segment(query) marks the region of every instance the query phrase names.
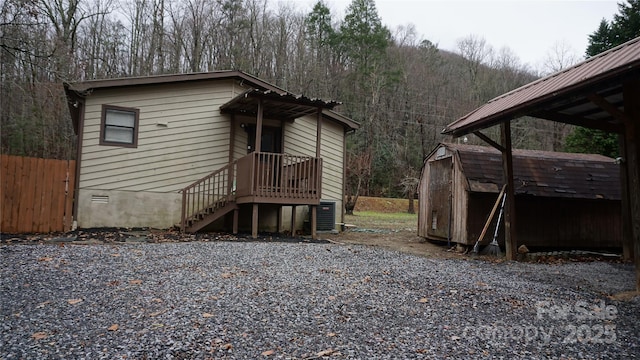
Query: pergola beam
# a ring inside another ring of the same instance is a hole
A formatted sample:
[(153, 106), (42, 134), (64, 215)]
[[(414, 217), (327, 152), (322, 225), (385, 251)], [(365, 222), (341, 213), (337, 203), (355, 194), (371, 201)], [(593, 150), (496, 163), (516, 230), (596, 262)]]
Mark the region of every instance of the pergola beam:
[(476, 131), (472, 133), (474, 134), (482, 140), (486, 142), (491, 146), (498, 150), (498, 151), (503, 152), (505, 151), (505, 148), (486, 135), (479, 131)]

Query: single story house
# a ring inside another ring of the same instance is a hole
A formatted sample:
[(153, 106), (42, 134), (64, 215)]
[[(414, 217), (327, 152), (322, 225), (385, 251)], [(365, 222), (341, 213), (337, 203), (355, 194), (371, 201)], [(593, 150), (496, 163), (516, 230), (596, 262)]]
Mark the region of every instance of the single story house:
[[(517, 234), (520, 243), (530, 248), (600, 249), (620, 248), (622, 236), (620, 174), (619, 167), (613, 159), (599, 155), (566, 153), (526, 150), (513, 150), (514, 184), (516, 200)], [(504, 183), (501, 152), (491, 147), (460, 144), (442, 143), (437, 146), (425, 160), (419, 186), (420, 209), (418, 235), (425, 238), (437, 240), (446, 240), (467, 246), (474, 245), (481, 233)], [(491, 240), (497, 218), (496, 214), (490, 227), (480, 244), (486, 244)], [(498, 241), (504, 245), (504, 231), (500, 231)]]
[(184, 231), (193, 232), (213, 227), (233, 230), (250, 229), (254, 237), (258, 231), (296, 231), (309, 213), (314, 236), (317, 222), (317, 208), (321, 205), (330, 220), (328, 227), (334, 229), (336, 220), (342, 221), (345, 177), (345, 137), (359, 126), (356, 122), (333, 111), (338, 102), (299, 96), (241, 71), (217, 71), (212, 72), (96, 80), (64, 84), (74, 128), (78, 136), (77, 177), (74, 216), (80, 228), (107, 227), (138, 227), (169, 228), (177, 224)]

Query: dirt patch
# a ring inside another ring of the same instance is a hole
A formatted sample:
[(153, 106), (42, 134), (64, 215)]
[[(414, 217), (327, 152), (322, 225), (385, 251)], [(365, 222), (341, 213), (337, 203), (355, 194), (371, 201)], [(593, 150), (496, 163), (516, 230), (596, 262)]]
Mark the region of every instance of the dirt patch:
[(371, 246), (380, 247), (391, 250), (432, 258), (469, 258), (454, 251), (450, 251), (446, 243), (439, 243), (428, 241), (420, 237), (413, 231), (404, 230), (394, 231), (375, 231), (375, 229), (367, 229), (363, 230), (357, 229), (348, 230), (338, 235), (334, 234), (322, 237), (330, 239), (333, 242), (344, 244), (364, 245)]
[[(359, 196), (354, 211), (357, 212), (366, 212), (368, 211), (386, 213), (398, 213), (407, 212), (409, 204), (409, 199), (387, 198), (369, 197)], [(413, 203), (417, 212), (418, 205), (417, 200)]]
[[(349, 225), (344, 232), (337, 234), (322, 234), (321, 238), (326, 238), (334, 242), (345, 244), (354, 244), (380, 247), (396, 251), (427, 257), (450, 258), (464, 258), (465, 256), (454, 251), (449, 251), (449, 247), (446, 242), (433, 242), (425, 240), (417, 235), (417, 214), (407, 214), (405, 207), (401, 212), (354, 211), (354, 215), (345, 215), (345, 223)], [(388, 199), (366, 198), (365, 204), (373, 204), (378, 210), (383, 206), (396, 206), (404, 201), (403, 207), (407, 205), (408, 200), (396, 199)]]

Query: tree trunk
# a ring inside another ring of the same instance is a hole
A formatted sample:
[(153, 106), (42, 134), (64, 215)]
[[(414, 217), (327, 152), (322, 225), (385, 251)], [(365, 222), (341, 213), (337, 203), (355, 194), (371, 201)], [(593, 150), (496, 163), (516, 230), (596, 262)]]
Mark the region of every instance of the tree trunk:
[(415, 192), (408, 192), (408, 201), (409, 199), (408, 212), (410, 214), (415, 214), (415, 208), (414, 204)]
[(354, 197), (350, 195), (347, 195), (345, 206), (346, 214), (349, 215), (354, 215), (353, 212), (354, 209), (359, 195), (357, 193)]

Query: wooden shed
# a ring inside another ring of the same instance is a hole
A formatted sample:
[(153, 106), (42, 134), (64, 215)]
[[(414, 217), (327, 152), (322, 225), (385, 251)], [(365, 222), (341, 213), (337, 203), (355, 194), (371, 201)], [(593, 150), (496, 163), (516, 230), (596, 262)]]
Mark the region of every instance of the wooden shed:
[[(565, 153), (525, 150), (514, 150), (514, 184), (519, 225), (517, 231), (519, 242), (530, 248), (585, 249), (603, 249), (620, 248), (622, 235), (619, 168), (613, 159), (600, 155)], [(463, 245), (473, 245), (478, 238), (497, 198), (504, 181), (501, 152), (491, 147), (442, 143), (425, 159), (419, 187), (420, 204), (418, 236), (435, 240), (447, 240)], [(482, 243), (486, 245), (491, 239), (496, 220), (494, 220)], [(499, 231), (499, 243), (504, 245), (504, 231)]]

